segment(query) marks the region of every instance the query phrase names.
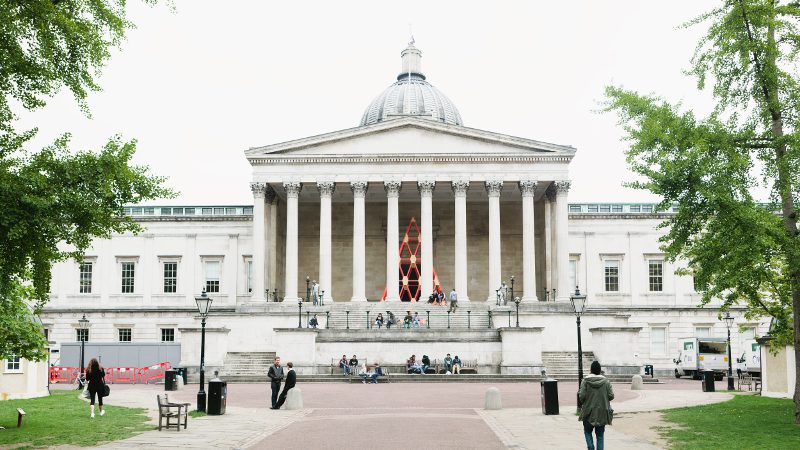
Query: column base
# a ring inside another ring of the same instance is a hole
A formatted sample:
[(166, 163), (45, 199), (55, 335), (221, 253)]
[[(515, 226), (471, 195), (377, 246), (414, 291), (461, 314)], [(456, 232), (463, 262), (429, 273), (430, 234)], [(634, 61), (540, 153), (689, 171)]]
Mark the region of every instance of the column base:
[(521, 298), (521, 302), (538, 302), (538, 298), (535, 296), (524, 296)]
[(350, 302), (366, 302), (368, 298), (364, 297), (352, 297), (350, 300)]
[[(457, 300), (459, 304), (468, 303), (470, 302), (469, 296), (468, 298), (467, 296), (463, 297), (459, 296), (458, 300)], [(449, 299), (446, 299), (447, 302), (449, 302)]]
[(284, 297), (281, 302), (284, 303), (292, 303), (296, 304), (297, 302), (301, 300), (301, 298), (297, 297)]

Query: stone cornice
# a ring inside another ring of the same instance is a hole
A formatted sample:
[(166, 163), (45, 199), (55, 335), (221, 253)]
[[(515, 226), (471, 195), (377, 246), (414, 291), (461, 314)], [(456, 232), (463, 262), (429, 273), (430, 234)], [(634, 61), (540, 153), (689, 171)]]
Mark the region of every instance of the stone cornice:
[(252, 213), (247, 215), (208, 216), (197, 215), (189, 216), (139, 216), (131, 217), (132, 220), (136, 222), (212, 222), (221, 221), (225, 222), (236, 221), (252, 221)]
[(674, 214), (666, 213), (654, 213), (650, 214), (646, 213), (569, 213), (569, 220), (585, 220), (608, 219), (612, 219), (616, 220), (621, 219), (633, 220), (654, 219), (668, 219), (674, 217)]
[(422, 155), (403, 153), (399, 154), (361, 155), (299, 155), (295, 156), (271, 155), (253, 157), (249, 158), (251, 165), (256, 166), (318, 164), (358, 164), (362, 165), (396, 163), (430, 164), (435, 163), (465, 163), (474, 164), (497, 163), (521, 163), (554, 162), (569, 163), (573, 155), (510, 155), (506, 154), (466, 155), (442, 154), (428, 154)]

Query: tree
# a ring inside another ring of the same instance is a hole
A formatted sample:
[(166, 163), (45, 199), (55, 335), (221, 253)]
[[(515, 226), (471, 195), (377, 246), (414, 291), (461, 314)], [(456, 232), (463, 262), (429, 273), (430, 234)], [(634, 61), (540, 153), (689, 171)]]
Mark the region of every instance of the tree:
[[(726, 0), (717, 8), (684, 25), (709, 24), (708, 31), (695, 50), (689, 73), (697, 78), (699, 90), (710, 84), (717, 107), (707, 118), (700, 118), (662, 99), (614, 87), (607, 87), (605, 110), (617, 113), (631, 146), (626, 151), (629, 167), (643, 179), (629, 184), (661, 196), (663, 208), (678, 203), (678, 213), (661, 225), (668, 230), (661, 242), (669, 258), (689, 261), (684, 273), (692, 273), (703, 288), (702, 306), (715, 297), (724, 300), (723, 309), (743, 303), (747, 317), (773, 316), (779, 325), (773, 332), (778, 344), (793, 343), (800, 370), (800, 242), (796, 212), (800, 183), (800, 135), (799, 129), (800, 89), (798, 85), (797, 58), (800, 47), (800, 2), (771, 0)], [(771, 195), (768, 203), (758, 203), (752, 195), (756, 188), (767, 188)], [(800, 425), (800, 378), (795, 379), (795, 420)]]
[(30, 110), (45, 106), (46, 100), (65, 86), (71, 91), (83, 110), (88, 114), (84, 101), (88, 92), (100, 89), (94, 80), (110, 55), (110, 48), (120, 45), (126, 30), (133, 26), (125, 18), (125, 0), (32, 0), (26, 1), (0, 0), (0, 143), (0, 302), (0, 359), (13, 355), (35, 360), (46, 357), (41, 325), (36, 318), (48, 300), (52, 263), (70, 258), (80, 259), (94, 237), (109, 237), (113, 232), (140, 231), (141, 227), (123, 214), (123, 205), (174, 195), (162, 185), (165, 179), (150, 174), (146, 167), (130, 165), (137, 144), (114, 135), (100, 151), (74, 151), (69, 148), (69, 134), (65, 134), (46, 148), (36, 151), (26, 148), (38, 129), (20, 131), (14, 130), (14, 106)]

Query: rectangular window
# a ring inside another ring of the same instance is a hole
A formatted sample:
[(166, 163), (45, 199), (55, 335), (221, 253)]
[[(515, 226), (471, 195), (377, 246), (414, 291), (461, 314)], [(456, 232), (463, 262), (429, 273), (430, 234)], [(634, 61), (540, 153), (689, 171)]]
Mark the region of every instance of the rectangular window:
[(253, 263), (251, 260), (247, 261), (247, 292), (252, 292), (253, 282)]
[(251, 207), (247, 207), (243, 208), (243, 214), (246, 215), (252, 215), (253, 213), (253, 208)]
[(605, 287), (606, 292), (619, 292), (619, 260), (606, 260), (604, 269)]
[(162, 328), (161, 331), (161, 342), (174, 342), (175, 340), (175, 336), (174, 329), (172, 328)]
[(132, 338), (132, 330), (129, 328), (122, 328), (118, 329), (118, 338), (119, 342), (131, 342)]
[(570, 284), (569, 286), (570, 292), (578, 286), (577, 269), (577, 260), (571, 259), (569, 262), (569, 280)]
[(134, 293), (135, 279), (135, 262), (121, 262), (121, 293)]
[(174, 262), (163, 262), (163, 289), (164, 293), (177, 293), (177, 267), (178, 263), (173, 261)]
[(216, 215), (224, 215), (225, 213), (225, 208), (220, 207), (217, 207), (213, 208), (213, 214)]
[(21, 372), (22, 370), (21, 365), (21, 361), (20, 357), (14, 356), (13, 355), (6, 361), (5, 372)]
[(225, 214), (228, 215), (236, 215), (237, 211), (237, 209), (232, 207), (229, 207), (225, 208)]
[(80, 264), (79, 269), (79, 293), (91, 293), (92, 291), (93, 262), (85, 262)]
[(641, 211), (641, 209), (640, 205), (630, 205), (630, 212), (635, 213), (637, 213)]
[(649, 272), (649, 291), (654, 292), (659, 292), (663, 291), (663, 260), (648, 260)]
[(161, 215), (164, 216), (172, 215), (172, 208), (165, 207), (161, 207), (160, 210)]
[(205, 207), (201, 209), (203, 215), (211, 215), (213, 211), (213, 209), (211, 208), (207, 208)]
[(698, 337), (711, 337), (711, 327), (707, 326), (699, 326), (695, 328), (695, 336)]
[(652, 327), (650, 334), (650, 353), (651, 357), (658, 355), (666, 355), (666, 327)]
[(653, 211), (653, 206), (651, 205), (642, 205), (641, 208), (642, 212), (645, 213), (652, 213)]
[(701, 292), (703, 291), (701, 282), (700, 282), (696, 276), (693, 276), (693, 290), (696, 292)]
[(220, 268), (221, 264), (220, 261), (205, 261), (205, 270), (206, 292), (211, 293), (216, 293), (220, 292)]
[(599, 210), (599, 211), (603, 213), (607, 213), (611, 211), (611, 206), (609, 205), (600, 205)]
[(588, 212), (592, 213), (593, 211), (594, 213), (598, 212), (598, 205), (588, 205)]
[(580, 205), (569, 205), (569, 212), (572, 213), (578, 213), (582, 212), (581, 207)]
[(185, 208), (184, 210), (184, 214), (189, 215), (195, 215), (195, 208)]
[(79, 342), (88, 342), (89, 340), (89, 330), (87, 329), (77, 329), (76, 332), (76, 340)]
[(620, 213), (623, 212), (623, 206), (621, 205), (612, 205), (612, 212), (616, 213)]

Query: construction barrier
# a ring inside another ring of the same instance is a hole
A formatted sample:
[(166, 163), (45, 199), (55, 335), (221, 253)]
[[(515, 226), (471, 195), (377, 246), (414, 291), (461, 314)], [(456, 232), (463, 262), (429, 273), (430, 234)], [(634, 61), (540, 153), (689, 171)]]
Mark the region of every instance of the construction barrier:
[[(104, 368), (106, 374), (105, 381), (108, 383), (127, 383), (131, 384), (142, 383), (152, 383), (164, 378), (166, 370), (171, 369), (171, 365), (168, 361), (150, 366), (141, 368), (125, 367), (108, 367)], [(50, 383), (73, 383), (80, 375), (80, 368), (72, 367), (66, 367), (52, 366), (49, 371)]]

